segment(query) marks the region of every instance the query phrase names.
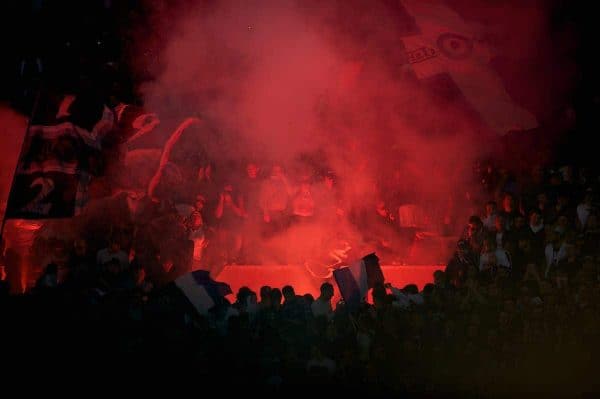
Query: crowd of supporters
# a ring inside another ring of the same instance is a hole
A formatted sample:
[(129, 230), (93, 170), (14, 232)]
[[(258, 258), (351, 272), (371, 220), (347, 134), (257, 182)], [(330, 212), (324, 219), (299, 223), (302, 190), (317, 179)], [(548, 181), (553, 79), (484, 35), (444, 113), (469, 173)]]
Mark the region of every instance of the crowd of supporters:
[[(274, 175), (277, 179), (264, 193), (280, 191), (297, 200), (296, 214), (279, 217), (277, 201), (248, 200), (247, 194), (260, 189), (223, 183), (214, 188), (209, 165), (202, 166), (203, 180), (209, 188), (210, 213), (204, 216), (207, 194), (197, 192), (184, 208), (127, 192), (97, 214), (107, 222), (92, 232), (82, 231), (65, 242), (38, 235), (26, 262), (15, 248), (0, 248), (0, 348), (3, 364), (20, 374), (60, 373), (59, 386), (83, 375), (99, 384), (123, 377), (144, 386), (156, 384), (151, 379), (137, 380), (136, 375), (163, 377), (176, 374), (181, 385), (209, 385), (223, 392), (234, 386), (277, 393), (294, 392), (321, 393), (316, 386), (340, 393), (460, 393), (486, 396), (537, 393), (570, 397), (599, 391), (594, 368), (599, 354), (600, 322), (599, 183), (597, 170), (576, 163), (515, 165), (504, 159), (478, 164), (482, 193), (457, 204), (468, 217), (445, 271), (437, 271), (425, 287), (380, 285), (371, 290), (372, 301), (351, 312), (343, 303), (332, 303), (334, 286), (324, 282), (319, 297), (294, 291), (294, 287), (264, 287), (257, 293), (242, 287), (233, 299), (220, 302), (206, 315), (199, 315), (170, 282), (185, 271), (179, 268), (201, 257), (207, 235), (228, 251), (211, 255), (235, 262), (243, 251), (235, 232), (242, 232), (251, 202), (255, 208), (252, 217), (264, 226), (264, 234), (311, 216), (303, 197), (308, 183), (299, 176), (291, 193), (281, 177), (286, 171), (253, 162), (241, 165), (241, 176), (268, 182)], [(25, 75), (53, 65), (38, 62), (36, 53), (21, 56), (18, 70)], [(372, 223), (389, 222), (390, 211), (381, 202), (369, 208), (375, 211)], [(324, 194), (315, 205), (325, 204), (334, 220), (345, 210)], [(41, 273), (27, 276), (35, 280), (27, 285), (21, 267), (28, 262), (44, 267)], [(332, 186), (334, 175), (318, 175), (319, 190)], [(27, 89), (19, 94), (25, 104), (32, 99)], [(386, 251), (386, 236), (379, 237), (380, 251)], [(138, 211), (133, 221), (129, 212), (133, 203)], [(93, 37), (99, 47), (107, 42)], [(341, 244), (342, 259), (349, 259)], [(160, 242), (166, 235), (176, 240)], [(236, 198), (237, 187), (244, 207)], [(66, 32), (72, 24), (60, 24)]]
[(413, 284), (402, 288), (380, 285), (372, 289), (372, 304), (365, 303), (360, 309), (349, 311), (343, 303), (332, 304), (333, 286), (324, 282), (319, 297), (294, 292), (294, 287), (264, 287), (257, 293), (242, 287), (233, 299), (216, 305), (207, 315), (199, 315), (169, 283), (169, 264), (164, 265), (163, 275), (151, 275), (113, 241), (97, 253), (90, 253), (83, 238), (75, 241), (73, 248), (64, 248), (69, 265), (63, 272), (54, 262), (48, 265), (33, 289), (22, 295), (8, 295), (8, 281), (2, 280), (1, 314), (4, 350), (17, 350), (13, 362), (39, 362), (47, 367), (60, 358), (85, 367), (108, 362), (115, 372), (153, 371), (165, 367), (172, 371), (186, 365), (184, 371), (206, 381), (223, 379), (274, 392), (317, 386), (348, 390), (367, 390), (372, 393), (431, 392), (455, 392), (491, 394), (514, 392), (550, 392), (568, 395), (598, 390), (594, 366), (599, 347), (600, 261), (598, 250), (597, 197), (598, 177), (585, 169), (566, 166), (555, 170), (534, 167), (531, 175), (501, 180), (488, 192), (489, 199), (479, 204), (480, 213), (471, 216), (445, 271), (435, 272), (432, 283), (419, 289)]

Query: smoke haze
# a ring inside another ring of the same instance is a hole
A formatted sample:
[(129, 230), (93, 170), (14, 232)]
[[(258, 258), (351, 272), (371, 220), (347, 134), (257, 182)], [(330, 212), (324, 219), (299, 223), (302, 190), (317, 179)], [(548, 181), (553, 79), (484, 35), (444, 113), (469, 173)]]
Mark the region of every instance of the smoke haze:
[[(343, 208), (371, 214), (381, 200), (389, 207), (414, 203), (425, 209), (427, 229), (437, 230), (449, 215), (461, 224), (465, 215), (455, 214), (465, 193), (475, 191), (471, 170), (474, 161), (494, 151), (494, 134), (465, 107), (464, 100), (441, 82), (420, 82), (409, 63), (402, 38), (418, 33), (418, 24), (398, 1), (237, 0), (213, 1), (145, 1), (150, 13), (145, 26), (135, 26), (135, 42), (128, 55), (134, 70), (143, 71), (150, 77), (140, 88), (145, 108), (160, 115), (163, 129), (170, 130), (188, 116), (200, 116), (204, 127), (197, 134), (217, 167), (219, 182), (238, 181), (244, 176), (245, 163), (252, 160), (260, 166), (262, 177), (268, 176), (271, 165), (281, 164), (292, 182), (297, 184), (304, 175), (311, 175), (314, 187), (321, 185), (323, 173), (333, 171)], [(480, 34), (476, 43), (490, 53), (490, 63), (500, 74), (510, 95), (542, 120), (569, 96), (575, 77), (571, 29), (553, 30), (552, 20), (555, 4), (549, 1), (516, 2), (450, 0), (445, 3), (460, 13)], [(371, 233), (368, 228), (318, 221), (310, 226), (292, 229), (268, 243), (278, 259), (289, 260), (290, 252), (301, 252), (309, 247), (291, 248), (290, 241), (302, 241), (311, 236), (332, 236), (362, 240)]]

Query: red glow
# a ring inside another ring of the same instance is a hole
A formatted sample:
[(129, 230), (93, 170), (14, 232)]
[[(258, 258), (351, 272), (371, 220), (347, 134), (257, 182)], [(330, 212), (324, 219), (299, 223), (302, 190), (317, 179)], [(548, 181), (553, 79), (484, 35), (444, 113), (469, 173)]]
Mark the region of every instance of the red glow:
[(0, 105), (0, 199), (0, 217), (3, 217), (4, 211), (15, 169), (19, 152), (27, 125), (27, 121), (25, 117), (4, 106)]
[[(307, 173), (314, 173), (301, 158), (308, 155), (336, 174), (339, 205), (332, 211), (313, 218), (309, 224), (298, 224), (259, 243), (264, 264), (295, 264), (304, 254), (329, 253), (347, 241), (357, 257), (376, 250), (372, 237), (386, 234), (372, 220), (379, 203), (394, 223), (405, 217), (402, 209), (418, 209), (419, 228), (439, 238), (442, 223), (448, 228), (445, 239), (453, 239), (464, 219), (462, 198), (475, 190), (469, 174), (474, 160), (490, 151), (487, 134), (493, 131), (465, 108), (465, 96), (452, 85), (437, 87), (420, 75), (415, 66), (444, 52), (421, 51), (420, 43), (409, 49), (411, 33), (391, 2), (332, 1), (326, 2), (279, 0), (275, 1), (229, 0), (218, 2), (190, 1), (180, 10), (156, 6), (148, 36), (148, 26), (140, 27), (131, 53), (126, 55), (135, 70), (149, 72), (153, 77), (140, 88), (147, 111), (156, 118), (139, 120), (142, 132), (157, 125), (168, 134), (194, 136), (189, 142), (205, 148), (217, 166), (215, 181), (220, 185), (238, 181), (245, 173), (247, 159), (256, 163), (256, 171), (264, 178), (273, 165), (281, 165), (289, 179), (297, 186)], [(493, 20), (498, 24), (484, 33), (505, 38), (495, 50), (510, 58), (504, 73), (512, 78), (510, 92), (537, 108), (554, 109), (550, 104), (570, 80), (569, 72), (557, 77), (555, 71), (570, 61), (555, 62), (562, 55), (556, 44), (544, 39), (548, 22), (541, 6), (519, 6), (519, 12), (506, 12), (506, 6), (491, 6), (484, 1), (452, 0), (448, 2), (472, 19)], [(164, 143), (126, 154), (119, 180), (137, 183), (152, 194), (163, 176), (169, 174), (167, 163), (172, 141), (163, 152)], [(6, 198), (25, 124), (23, 118), (1, 108), (0, 143), (0, 197)], [(435, 63), (431, 70), (448, 73), (457, 80), (466, 71), (490, 71), (490, 43), (474, 34), (475, 65), (465, 58), (448, 69), (446, 64)], [(385, 243), (390, 248), (409, 253), (401, 260), (416, 264), (443, 262), (449, 257), (448, 245), (431, 245), (424, 250), (393, 239)], [(471, 86), (497, 85), (496, 75), (466, 74)], [(201, 115), (202, 127), (176, 130), (181, 121)], [(454, 41), (457, 37), (472, 38), (460, 32), (452, 32), (457, 57), (472, 49)], [(314, 292), (313, 282), (294, 274), (300, 291)], [(244, 230), (244, 236), (260, 237), (262, 220)], [(347, 222), (352, 210), (367, 215), (363, 223)], [(241, 272), (258, 285), (259, 276), (266, 275), (268, 267), (254, 273)], [(153, 60), (139, 56), (151, 47), (159, 55)], [(493, 86), (483, 100), (493, 100), (501, 88)], [(556, 86), (539, 95), (542, 80)], [(329, 184), (312, 175), (315, 190)], [(435, 31), (444, 30), (448, 21), (442, 17)], [(429, 2), (404, 1), (429, 8)], [(232, 285), (244, 283), (234, 275)], [(538, 67), (543, 64), (556, 65), (555, 69)], [(493, 116), (502, 119), (503, 112), (495, 112)], [(209, 130), (217, 132), (213, 137), (205, 133)], [(462, 22), (455, 27), (466, 29)]]

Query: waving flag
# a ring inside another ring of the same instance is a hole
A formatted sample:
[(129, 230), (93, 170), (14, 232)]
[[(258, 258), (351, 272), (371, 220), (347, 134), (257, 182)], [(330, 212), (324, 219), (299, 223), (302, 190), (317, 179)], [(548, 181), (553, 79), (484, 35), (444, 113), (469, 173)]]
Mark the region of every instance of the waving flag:
[(189, 301), (200, 314), (206, 315), (212, 307), (222, 302), (225, 296), (231, 294), (232, 290), (228, 284), (216, 281), (211, 278), (208, 271), (201, 270), (191, 272), (179, 277), (175, 281), (175, 285), (179, 288)]
[(142, 107), (129, 104), (120, 104), (115, 107), (116, 121), (116, 128), (114, 132), (116, 136), (115, 141), (126, 144), (128, 151), (143, 149), (160, 147), (166, 139), (164, 129), (161, 129), (161, 121), (156, 113), (148, 111)]
[(352, 310), (357, 308), (366, 297), (368, 290), (372, 288), (378, 283), (384, 283), (384, 278), (383, 273), (379, 264), (379, 260), (375, 254), (370, 254), (346, 266), (333, 271), (333, 275), (342, 296), (348, 308)]
[(219, 151), (214, 146), (216, 141), (203, 121), (195, 117), (180, 119), (176, 117), (160, 117), (155, 113), (135, 105), (121, 104), (115, 108), (117, 124), (111, 141), (124, 146), (125, 154), (118, 184), (125, 189), (143, 190), (152, 196), (160, 196), (166, 193), (177, 198), (178, 202), (189, 191), (188, 186), (196, 180), (199, 168), (208, 165), (208, 148), (213, 144), (213, 153)]
[(490, 56), (489, 48), (476, 39), (481, 35), (476, 28), (468, 24), (454, 11), (439, 0), (401, 0), (404, 8), (414, 19), (418, 32), (407, 34), (402, 40), (407, 53), (408, 61), (417, 77), (427, 85), (454, 85), (467, 102), (490, 129), (500, 134), (504, 134), (511, 130), (525, 130), (537, 127), (537, 121), (533, 114), (516, 104), (506, 91), (502, 81), (489, 64)]
[[(52, 117), (45, 121), (40, 121), (41, 115), (34, 115), (35, 124), (31, 125), (26, 134), (10, 194), (5, 218), (33, 219), (60, 218), (75, 216), (84, 204), (92, 167), (99, 155), (101, 138), (104, 133), (112, 128), (112, 112), (100, 103), (77, 100), (71, 96), (67, 96)], [(45, 111), (52, 108), (46, 104)]]

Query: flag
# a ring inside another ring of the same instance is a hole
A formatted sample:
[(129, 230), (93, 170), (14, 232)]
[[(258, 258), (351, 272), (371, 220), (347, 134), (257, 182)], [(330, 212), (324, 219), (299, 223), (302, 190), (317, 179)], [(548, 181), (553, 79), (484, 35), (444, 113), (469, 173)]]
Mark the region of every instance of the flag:
[(121, 103), (115, 107), (115, 126), (108, 140), (111, 145), (123, 152), (115, 178), (114, 184), (120, 190), (125, 190), (135, 192), (147, 192), (148, 184), (158, 168), (162, 148), (170, 133), (164, 122), (157, 114), (137, 105)]
[(438, 0), (401, 0), (405, 11), (413, 18), (418, 29), (404, 36), (402, 40), (407, 53), (407, 59), (415, 74), (427, 87), (444, 86), (445, 94), (450, 90), (455, 98), (460, 96), (476, 113), (484, 124), (497, 133), (504, 134), (512, 130), (525, 130), (537, 127), (537, 121), (534, 115), (514, 102), (505, 89), (503, 82), (490, 65), (491, 51), (479, 38), (482, 32), (476, 27), (465, 22), (460, 15)]
[[(34, 114), (35, 124), (30, 125), (24, 140), (8, 202), (6, 218), (34, 219), (61, 218), (75, 216), (85, 203), (87, 188), (90, 179), (92, 166), (100, 151), (100, 135), (110, 129), (110, 111), (105, 107), (94, 112), (69, 96), (67, 96), (54, 115), (54, 119), (48, 123), (37, 120)], [(87, 129), (72, 121), (85, 122)], [(95, 123), (87, 123), (95, 113)], [(74, 113), (68, 111), (74, 108)]]
[(197, 179), (199, 168), (204, 167), (208, 164), (208, 147), (213, 143), (212, 152), (217, 153), (221, 148), (213, 144), (217, 142), (200, 118), (190, 117), (181, 120), (177, 117), (163, 117), (142, 107), (128, 104), (120, 104), (115, 108), (116, 118), (116, 128), (110, 141), (121, 144), (125, 150), (122, 171), (119, 175), (117, 184), (124, 189), (144, 190), (152, 196), (161, 196), (166, 194), (180, 201), (191, 191), (190, 187)]
[(88, 185), (100, 155), (102, 136), (112, 128), (113, 116), (111, 111), (93, 96), (83, 95), (79, 97), (66, 95), (60, 104), (55, 104), (49, 99), (44, 99), (32, 116), (31, 124), (26, 132), (12, 185), (5, 216), (6, 218), (35, 219), (60, 218), (71, 217), (79, 213), (86, 201)]
[(161, 147), (166, 140), (165, 133), (165, 129), (161, 129), (161, 121), (157, 114), (149, 111), (139, 106), (128, 104), (120, 104), (115, 107), (116, 121), (116, 128), (114, 131), (115, 136), (114, 141), (125, 144), (128, 151), (132, 151), (151, 148)]
[(356, 309), (365, 298), (369, 289), (373, 288), (376, 284), (384, 282), (384, 277), (380, 266), (378, 257), (374, 253), (366, 256), (361, 259), (356, 261), (345, 267), (340, 268), (334, 271), (333, 275), (340, 291), (341, 295), (345, 302), (347, 307), (351, 310)]
[[(169, 136), (162, 149), (158, 165), (156, 170), (149, 183), (148, 192), (152, 195), (154, 195), (161, 181), (172, 189), (176, 185), (182, 187), (197, 177), (198, 167), (205, 165), (206, 156), (197, 157), (204, 152), (199, 135), (195, 129), (189, 129), (190, 127), (201, 123), (200, 119), (192, 117), (188, 117), (181, 122), (173, 133)], [(171, 175), (176, 177), (169, 178), (167, 173), (170, 169)], [(168, 191), (172, 194), (171, 190), (166, 190)]]
[(183, 275), (175, 279), (175, 284), (199, 313), (205, 316), (212, 307), (223, 302), (225, 296), (231, 294), (232, 290), (228, 284), (216, 281), (211, 278), (208, 271), (202, 270), (198, 270)]
[(385, 279), (379, 263), (379, 259), (375, 253), (371, 253), (362, 258), (364, 262), (365, 266), (365, 270), (367, 277), (367, 282), (368, 288), (373, 288), (377, 284), (383, 284)]

